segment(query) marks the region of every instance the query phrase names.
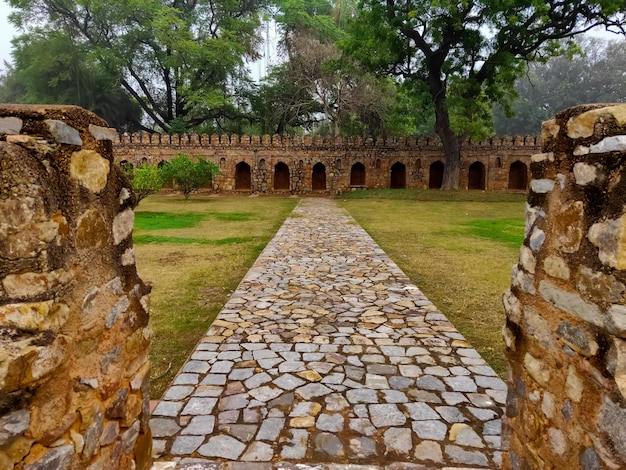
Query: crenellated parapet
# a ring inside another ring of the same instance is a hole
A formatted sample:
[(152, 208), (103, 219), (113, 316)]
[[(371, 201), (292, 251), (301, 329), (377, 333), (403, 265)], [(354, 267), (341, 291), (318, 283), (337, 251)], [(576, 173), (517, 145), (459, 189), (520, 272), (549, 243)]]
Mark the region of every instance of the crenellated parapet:
[[(437, 136), (406, 137), (368, 137), (364, 138), (360, 136), (327, 138), (317, 135), (259, 135), (195, 134), (167, 134), (140, 132), (118, 134), (115, 144), (128, 144), (152, 146), (213, 147), (264, 147), (268, 148), (285, 147), (322, 147), (326, 148), (339, 147), (343, 148), (348, 147), (360, 148), (367, 147), (407, 148), (436, 147), (442, 147)], [(482, 141), (474, 141), (469, 138), (464, 141), (463, 145), (467, 147), (530, 147), (541, 146), (541, 136), (518, 136), (491, 137)]]

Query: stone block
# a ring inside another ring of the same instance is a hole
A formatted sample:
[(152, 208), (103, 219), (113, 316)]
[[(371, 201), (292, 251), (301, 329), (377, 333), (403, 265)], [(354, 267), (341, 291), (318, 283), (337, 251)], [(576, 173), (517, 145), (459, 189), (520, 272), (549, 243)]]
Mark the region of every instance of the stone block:
[(553, 219), (552, 234), (553, 234), (555, 246), (563, 253), (574, 253), (578, 251), (583, 237), (584, 205), (581, 201), (574, 201), (563, 205)]
[(597, 184), (602, 182), (604, 178), (603, 168), (601, 166), (588, 164), (584, 162), (578, 162), (574, 164), (573, 171), (576, 182), (576, 184), (583, 186), (591, 184)]
[(599, 327), (604, 327), (604, 316), (598, 307), (594, 304), (586, 302), (579, 294), (563, 290), (550, 282), (546, 280), (541, 280), (539, 287), (539, 293), (546, 301), (551, 303), (558, 308), (580, 319)]
[(624, 222), (626, 213), (619, 218), (597, 223), (592, 225), (587, 235), (592, 244), (599, 249), (598, 257), (605, 265), (622, 270), (626, 267), (626, 236), (624, 228)]
[(511, 321), (517, 324), (521, 322), (522, 309), (521, 304), (518, 298), (512, 293), (510, 289), (507, 289), (503, 295), (503, 303), (507, 317)]
[(524, 361), (524, 366), (529, 375), (539, 384), (545, 387), (548, 385), (552, 374), (550, 366), (543, 361), (535, 357), (528, 353), (525, 354)]
[(558, 256), (554, 255), (550, 255), (545, 258), (543, 262), (543, 268), (545, 273), (549, 276), (564, 280), (570, 280), (570, 271), (569, 267), (564, 259)]
[(624, 284), (617, 280), (615, 276), (595, 271), (586, 266), (580, 266), (575, 279), (577, 288), (582, 294), (592, 298), (595, 302), (602, 303), (611, 302), (609, 303), (619, 302), (623, 299), (626, 288)]
[(106, 186), (110, 169), (110, 161), (104, 158), (97, 152), (93, 150), (81, 150), (72, 154), (70, 164), (70, 176), (81, 183), (84, 187), (95, 193), (102, 191)]
[(596, 124), (603, 120), (612, 119), (621, 127), (626, 126), (626, 107), (622, 105), (593, 109), (574, 116), (569, 119), (566, 124), (567, 130), (567, 136), (572, 139), (587, 138), (593, 136)]

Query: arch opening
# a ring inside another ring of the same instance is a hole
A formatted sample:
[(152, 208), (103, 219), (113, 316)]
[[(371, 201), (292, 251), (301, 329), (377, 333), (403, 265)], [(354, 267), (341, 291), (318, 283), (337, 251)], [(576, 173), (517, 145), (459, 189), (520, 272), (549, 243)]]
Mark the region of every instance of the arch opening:
[(513, 190), (526, 190), (528, 182), (528, 173), (527, 166), (521, 161), (517, 160), (510, 165), (509, 172), (508, 185), (508, 189)]
[(430, 165), (429, 170), (429, 182), (428, 189), (440, 189), (442, 186), (445, 167), (444, 163), (440, 161), (435, 161)]
[(235, 168), (235, 190), (251, 190), (251, 169), (249, 164), (245, 162), (238, 162)]
[(392, 165), (391, 169), (390, 178), (390, 189), (406, 189), (406, 167), (402, 162), (397, 162)]
[(317, 190), (326, 190), (326, 168), (322, 163), (318, 162), (313, 166), (312, 177), (312, 190), (316, 191)]
[(473, 190), (485, 190), (485, 167), (483, 163), (476, 161), (469, 167), (468, 176), (468, 189)]
[(274, 170), (274, 190), (290, 190), (290, 176), (289, 167), (285, 163), (280, 162), (275, 165)]
[(358, 162), (351, 166), (350, 181), (350, 186), (366, 186), (366, 172), (365, 167), (362, 163)]

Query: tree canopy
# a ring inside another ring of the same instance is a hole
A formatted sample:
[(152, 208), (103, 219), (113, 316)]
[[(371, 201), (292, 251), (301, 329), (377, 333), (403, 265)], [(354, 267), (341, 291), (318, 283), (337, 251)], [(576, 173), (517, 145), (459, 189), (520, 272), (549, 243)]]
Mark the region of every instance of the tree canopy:
[(458, 189), (461, 144), (465, 137), (485, 135), (490, 129), (492, 103), (497, 102), (507, 107), (515, 95), (514, 81), (523, 73), (525, 64), (530, 61), (539, 61), (567, 52), (571, 43), (562, 41), (601, 25), (624, 32), (624, 13), (626, 6), (622, 0), (599, 0), (572, 2), (564, 0), (526, 0), (518, 1), (486, 0), (470, 0), (459, 2), (444, 0), (362, 0), (346, 49), (363, 64), (385, 75), (391, 75), (428, 91), (435, 113), (435, 131), (442, 141), (446, 159), (443, 189)]
[[(73, 46), (84, 52), (84, 63), (100, 68), (128, 94), (144, 112), (152, 125), (165, 131), (179, 131), (201, 125), (218, 129), (223, 121), (239, 117), (234, 90), (247, 88), (247, 77), (245, 59), (256, 55), (256, 46), (259, 41), (257, 30), (260, 19), (258, 11), (264, 0), (229, 1), (201, 0), (184, 1), (180, 0), (7, 0), (15, 10), (11, 18), (14, 24), (28, 32), (16, 41), (35, 43), (38, 35), (51, 36), (62, 30)], [(39, 57), (45, 61), (50, 57)]]

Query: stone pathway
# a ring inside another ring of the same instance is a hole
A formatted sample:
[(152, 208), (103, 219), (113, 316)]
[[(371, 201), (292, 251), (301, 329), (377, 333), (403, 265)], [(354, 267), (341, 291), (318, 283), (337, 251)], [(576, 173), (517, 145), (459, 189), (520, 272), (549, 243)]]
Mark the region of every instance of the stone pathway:
[(500, 441), (502, 406), (505, 402), (506, 386), (482, 358), (355, 221), (329, 199), (304, 199), (280, 229), (238, 287), (153, 412), (151, 421), (156, 469), (292, 469), (315, 468), (333, 470), (350, 469), (499, 468), (501, 456)]

